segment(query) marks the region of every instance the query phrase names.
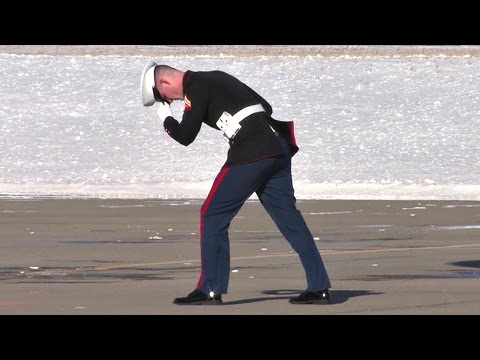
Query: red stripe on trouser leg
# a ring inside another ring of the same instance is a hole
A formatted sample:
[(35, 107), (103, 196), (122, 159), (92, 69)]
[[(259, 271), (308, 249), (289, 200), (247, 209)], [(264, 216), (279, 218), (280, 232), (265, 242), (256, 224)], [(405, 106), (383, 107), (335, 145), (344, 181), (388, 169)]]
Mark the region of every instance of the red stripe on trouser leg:
[[(200, 256), (202, 256), (202, 244), (204, 229), (204, 218), (207, 212), (211, 202), (214, 196), (223, 180), (230, 169), (229, 167), (224, 167), (220, 172), (216, 178), (207, 198), (204, 203), (201, 209), (200, 230)], [(201, 270), (200, 277), (197, 284), (197, 289), (201, 288), (205, 275), (203, 266), (202, 264)]]

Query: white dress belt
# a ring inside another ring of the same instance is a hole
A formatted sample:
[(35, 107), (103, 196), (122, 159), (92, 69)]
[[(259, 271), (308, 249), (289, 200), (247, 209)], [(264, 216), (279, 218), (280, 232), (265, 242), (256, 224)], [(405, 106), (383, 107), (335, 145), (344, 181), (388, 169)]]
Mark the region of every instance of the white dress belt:
[(234, 120), (239, 123), (247, 117), (255, 113), (261, 112), (265, 112), (265, 110), (261, 104), (256, 104), (244, 108), (236, 113), (237, 114), (233, 115), (233, 120)]
[(239, 111), (233, 116), (227, 112), (224, 112), (220, 117), (216, 124), (220, 130), (222, 130), (224, 137), (229, 143), (235, 136), (241, 128), (240, 122), (254, 113), (265, 112), (265, 110), (261, 104), (257, 104), (246, 107)]

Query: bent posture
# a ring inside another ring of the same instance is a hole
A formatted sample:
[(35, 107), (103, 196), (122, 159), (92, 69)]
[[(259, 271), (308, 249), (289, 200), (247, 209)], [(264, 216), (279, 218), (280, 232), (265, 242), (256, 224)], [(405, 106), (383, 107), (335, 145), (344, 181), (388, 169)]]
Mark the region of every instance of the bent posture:
[[(292, 181), (291, 158), (298, 150), (293, 131), (293, 122), (281, 122), (272, 118), (272, 106), (256, 92), (236, 78), (222, 71), (181, 71), (172, 67), (151, 62), (144, 69), (141, 79), (141, 94), (143, 105), (148, 106), (158, 103), (158, 114), (169, 136), (186, 147), (195, 140), (203, 123), (222, 132), (230, 145), (226, 160), (215, 179), (211, 189), (201, 209), (200, 228), (201, 260), (201, 273), (195, 290), (186, 296), (174, 299), (174, 303), (179, 305), (194, 304), (222, 304), (222, 294), (227, 294), (230, 271), (230, 256), (228, 230), (232, 220), (250, 196), (255, 192), (260, 201), (282, 234), (298, 254), (305, 271), (307, 283), (306, 290), (299, 295), (290, 299), (290, 303), (298, 304), (329, 303), (330, 280), (319, 252), (309, 229), (296, 205)], [(183, 100), (185, 105), (182, 121), (178, 122), (172, 115), (170, 104), (176, 100)]]

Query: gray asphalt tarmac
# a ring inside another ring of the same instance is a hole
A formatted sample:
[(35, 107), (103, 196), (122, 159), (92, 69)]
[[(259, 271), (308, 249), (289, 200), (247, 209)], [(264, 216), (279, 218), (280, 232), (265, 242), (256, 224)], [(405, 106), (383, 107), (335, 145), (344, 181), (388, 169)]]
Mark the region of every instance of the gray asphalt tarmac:
[(0, 207), (0, 314), (143, 314), (196, 315), (223, 314), (227, 315), (264, 314), (288, 315), (394, 314), (480, 314), (480, 202), (449, 201), (299, 201), (298, 205), (312, 231), (331, 277), (333, 305), (293, 305), (288, 303), (288, 298), (306, 289), (305, 277), (298, 258), (258, 202), (248, 202), (235, 219), (230, 229), (231, 245), (231, 268), (229, 293), (223, 296), (224, 306), (179, 306), (172, 303), (174, 297), (183, 296), (194, 289), (199, 275), (199, 214), (202, 200), (139, 200), (1, 199)]

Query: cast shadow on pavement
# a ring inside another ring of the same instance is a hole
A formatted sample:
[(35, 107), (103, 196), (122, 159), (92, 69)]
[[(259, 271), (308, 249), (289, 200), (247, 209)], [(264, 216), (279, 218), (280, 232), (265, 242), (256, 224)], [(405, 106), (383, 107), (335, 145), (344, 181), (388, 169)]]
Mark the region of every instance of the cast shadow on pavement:
[(470, 260), (466, 261), (461, 261), (451, 262), (447, 264), (454, 266), (458, 266), (470, 268), (475, 268), (480, 269), (480, 260)]
[[(290, 290), (285, 289), (281, 290), (270, 290), (262, 291), (262, 294), (269, 295), (264, 297), (259, 297), (232, 301), (228, 301), (223, 303), (225, 305), (234, 305), (258, 302), (266, 301), (279, 300), (287, 300), (294, 296), (299, 294), (304, 290)], [(331, 304), (339, 304), (343, 303), (347, 301), (353, 297), (362, 296), (379, 295), (383, 293), (366, 290), (331, 290), (330, 293)]]

